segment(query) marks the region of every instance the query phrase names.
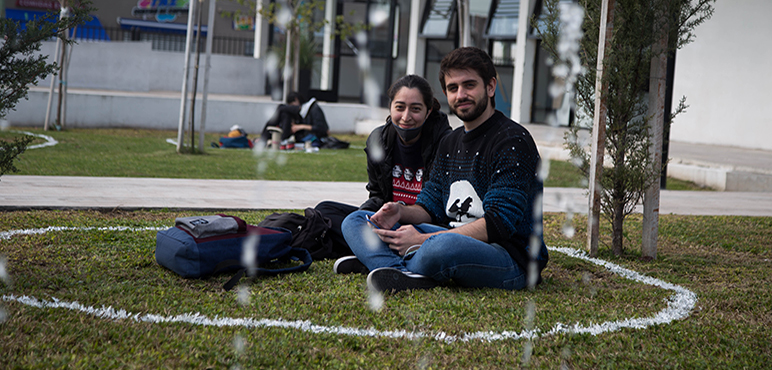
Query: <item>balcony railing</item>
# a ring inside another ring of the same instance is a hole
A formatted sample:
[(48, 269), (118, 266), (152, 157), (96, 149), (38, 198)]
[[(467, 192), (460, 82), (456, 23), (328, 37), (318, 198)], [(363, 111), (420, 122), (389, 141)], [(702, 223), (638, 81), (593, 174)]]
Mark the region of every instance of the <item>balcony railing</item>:
[[(185, 49), (186, 33), (175, 32), (151, 31), (137, 28), (130, 29), (115, 27), (98, 27), (80, 26), (70, 32), (70, 36), (80, 42), (118, 42), (151, 41), (153, 50), (183, 52)], [(213, 36), (212, 53), (216, 54), (253, 56), (254, 38), (245, 38)], [(201, 51), (205, 51), (206, 38), (203, 34), (198, 45)]]

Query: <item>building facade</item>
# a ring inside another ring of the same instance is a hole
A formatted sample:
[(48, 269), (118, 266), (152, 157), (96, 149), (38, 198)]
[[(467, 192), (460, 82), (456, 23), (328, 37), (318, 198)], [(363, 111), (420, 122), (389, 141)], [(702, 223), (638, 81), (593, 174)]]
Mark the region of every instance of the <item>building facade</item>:
[[(364, 77), (367, 73), (377, 85), (379, 105), (386, 106), (384, 94), (391, 82), (403, 75), (412, 73), (425, 76), (433, 85), (438, 101), (445, 103), (438, 81), (439, 62), (443, 56), (464, 42), (487, 50), (497, 65), (499, 86), (496, 97), (497, 108), (519, 122), (544, 123), (554, 116), (559, 124), (568, 125), (572, 115), (565, 98), (558, 104), (547, 93), (552, 78), (545, 53), (540, 51), (538, 39), (526, 19), (540, 13), (541, 0), (469, 0), (469, 10), (459, 12), (457, 0), (326, 0), (314, 16), (316, 21), (327, 20), (331, 26), (339, 16), (352, 24), (369, 25), (366, 37), (333, 38), (334, 28), (329, 25), (307, 35), (314, 41), (313, 63), (305, 83), (311, 95), (322, 101), (364, 103)], [(763, 16), (772, 12), (772, 2), (766, 0), (722, 1), (715, 2), (715, 15), (695, 30), (696, 40), (677, 52), (673, 91), (674, 101), (686, 96), (689, 107), (672, 125), (670, 140), (772, 150), (772, 105), (766, 103), (769, 97), (765, 87), (772, 83), (772, 73), (765, 62), (772, 54), (767, 35), (772, 34), (772, 24)], [(88, 26), (96, 29), (96, 41), (152, 41), (153, 50), (183, 52), (190, 0), (93, 0), (95, 20)], [(242, 7), (234, 1), (220, 0), (216, 2), (216, 18), (211, 30), (216, 39), (214, 52), (257, 60), (243, 76), (232, 73), (220, 77), (226, 90), (230, 79), (249, 78), (255, 80), (252, 88), (242, 88), (250, 94), (268, 95), (280, 85), (270, 82), (272, 77), (280, 77), (280, 71), (265, 60), (273, 47), (283, 42), (283, 30), (260, 17), (252, 17), (254, 9)], [(57, 7), (57, 0), (6, 0), (6, 16), (23, 19)], [(210, 0), (201, 3), (202, 37), (211, 31), (207, 26)], [(467, 14), (468, 34), (459, 35), (459, 13)], [(171, 70), (163, 67), (159, 79), (181, 80), (182, 76), (170, 78)], [(131, 83), (114, 84), (116, 89), (133, 88)], [(108, 74), (121, 74), (119, 69), (105, 67)], [(263, 0), (262, 6), (268, 6), (273, 0)]]

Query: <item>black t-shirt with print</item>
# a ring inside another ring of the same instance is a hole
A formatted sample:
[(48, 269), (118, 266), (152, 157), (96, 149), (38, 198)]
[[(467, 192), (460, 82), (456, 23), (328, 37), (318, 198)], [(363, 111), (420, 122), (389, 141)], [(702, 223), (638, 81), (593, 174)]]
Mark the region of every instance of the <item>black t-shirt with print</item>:
[(402, 201), (406, 204), (410, 205), (415, 204), (417, 197), (421, 190), (425, 176), (425, 165), (421, 154), (422, 144), (422, 138), (415, 143), (410, 145), (405, 145), (401, 140), (397, 140), (398, 147), (394, 150), (393, 155), (394, 165), (392, 170), (393, 197), (392, 201)]

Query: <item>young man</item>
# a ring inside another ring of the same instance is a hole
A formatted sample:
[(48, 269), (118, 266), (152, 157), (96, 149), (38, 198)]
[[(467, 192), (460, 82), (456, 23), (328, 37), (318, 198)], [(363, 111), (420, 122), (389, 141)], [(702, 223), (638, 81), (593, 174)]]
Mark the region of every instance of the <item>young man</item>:
[(464, 124), (443, 139), (438, 148), (430, 178), (424, 185), (415, 205), (409, 206), (393, 202), (385, 204), (376, 212), (358, 211), (346, 218), (343, 224), (343, 235), (357, 258), (343, 258), (335, 265), (336, 273), (370, 271), (367, 280), (369, 288), (382, 291), (430, 288), (451, 280), (464, 287), (489, 287), (516, 290), (537, 284), (549, 258), (543, 239), (540, 197), (544, 187), (537, 174), (540, 158), (536, 145), (527, 130), (494, 109), (494, 97), (497, 83), (495, 68), (489, 56), (479, 48), (460, 48), (445, 56), (441, 62), (440, 81), (451, 110)]

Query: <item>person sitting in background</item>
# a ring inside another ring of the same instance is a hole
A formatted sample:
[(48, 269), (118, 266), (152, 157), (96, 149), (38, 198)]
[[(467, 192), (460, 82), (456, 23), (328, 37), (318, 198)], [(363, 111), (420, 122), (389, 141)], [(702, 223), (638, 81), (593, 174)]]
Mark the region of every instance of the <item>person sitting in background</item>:
[(422, 77), (415, 75), (407, 75), (396, 81), (387, 92), (390, 101), (389, 108), (390, 115), (386, 119), (386, 123), (372, 131), (368, 138), (366, 146), (368, 181), (366, 187), (370, 198), (359, 207), (331, 201), (322, 201), (315, 208), (332, 221), (332, 228), (328, 232), (333, 241), (333, 250), (341, 256), (352, 254), (341, 232), (341, 223), (346, 216), (359, 209), (369, 210), (375, 212), (385, 203), (398, 201), (407, 204), (414, 204), (433, 163), (437, 146), (441, 139), (452, 131), (446, 114), (440, 111), (440, 104), (434, 97), (430, 84)]
[(291, 149), (288, 144), (294, 140), (294, 142), (308, 142), (317, 147), (321, 145), (320, 139), (328, 136), (329, 132), (329, 127), (324, 114), (314, 98), (306, 102), (302, 96), (296, 92), (290, 92), (286, 99), (286, 104), (282, 104), (278, 106), (274, 114), (265, 125), (261, 137), (262, 143), (267, 144), (271, 138), (270, 127), (277, 127), (281, 129), (281, 134), (280, 141), (284, 149)]

